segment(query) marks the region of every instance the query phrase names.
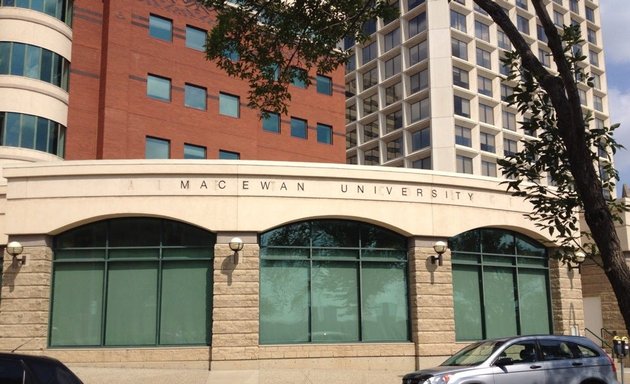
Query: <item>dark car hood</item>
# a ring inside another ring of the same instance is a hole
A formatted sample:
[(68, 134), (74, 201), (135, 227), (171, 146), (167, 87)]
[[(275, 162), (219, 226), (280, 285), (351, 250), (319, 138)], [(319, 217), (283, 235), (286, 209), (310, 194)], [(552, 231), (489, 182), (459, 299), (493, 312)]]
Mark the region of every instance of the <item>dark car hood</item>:
[(409, 373), (404, 376), (404, 379), (412, 378), (417, 379), (421, 378), (425, 380), (436, 375), (447, 373), (454, 374), (460, 372), (466, 371), (474, 368), (478, 368), (478, 366), (436, 366), (438, 367), (429, 368)]

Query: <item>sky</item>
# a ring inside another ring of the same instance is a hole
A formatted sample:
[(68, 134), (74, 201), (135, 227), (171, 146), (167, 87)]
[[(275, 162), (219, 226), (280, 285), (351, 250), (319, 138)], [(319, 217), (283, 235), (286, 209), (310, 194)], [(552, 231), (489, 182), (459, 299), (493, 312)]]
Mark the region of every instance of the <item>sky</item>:
[(615, 165), (620, 175), (617, 191), (621, 197), (621, 187), (624, 183), (630, 185), (630, 24), (630, 2), (626, 0), (599, 0), (605, 59), (607, 77), (609, 110), (611, 124), (618, 123), (622, 124), (615, 132), (615, 137), (618, 142), (625, 146), (626, 150), (620, 150), (615, 157)]

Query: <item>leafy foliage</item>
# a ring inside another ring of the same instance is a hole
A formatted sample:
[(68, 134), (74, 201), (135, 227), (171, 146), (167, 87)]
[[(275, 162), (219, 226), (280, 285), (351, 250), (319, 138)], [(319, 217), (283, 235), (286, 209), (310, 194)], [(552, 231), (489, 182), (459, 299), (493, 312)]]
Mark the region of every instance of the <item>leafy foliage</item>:
[[(590, 232), (579, 230), (578, 213), (584, 213), (583, 200), (575, 188), (575, 180), (570, 167), (571, 160), (566, 146), (558, 127), (558, 118), (549, 96), (530, 72), (522, 67), (519, 52), (513, 51), (504, 58), (502, 63), (510, 68), (510, 73), (506, 80), (514, 84), (512, 93), (508, 98), (508, 104), (516, 106), (522, 115), (529, 117), (520, 124), (523, 130), (533, 136), (522, 141), (523, 150), (498, 161), (508, 181), (503, 182), (512, 193), (530, 202), (533, 208), (526, 216), (540, 228), (557, 237), (561, 244), (559, 258), (572, 258), (574, 248), (582, 247), (589, 254), (593, 255), (597, 251), (593, 244), (581, 244), (581, 238), (590, 237)], [(592, 113), (588, 110), (583, 116), (585, 144), (589, 147), (590, 161), (599, 168), (606, 202), (614, 220), (621, 222), (620, 213), (627, 208), (615, 199), (615, 182), (620, 180), (612, 162), (612, 156), (623, 146), (614, 139), (613, 134), (619, 124), (609, 127), (589, 128), (589, 124), (593, 121)], [(576, 81), (592, 85), (592, 79), (585, 74), (581, 63), (586, 58), (579, 48), (584, 42), (581, 38), (579, 26), (573, 25), (564, 27), (561, 37), (564, 49), (563, 53)], [(606, 156), (605, 160), (600, 159), (602, 154)]]
[(288, 87), (293, 80), (309, 85), (309, 72), (314, 68), (319, 73), (329, 73), (347, 62), (348, 53), (338, 48), (339, 42), (348, 37), (360, 42), (368, 38), (363, 29), (364, 24), (379, 17), (387, 17), (396, 11), (383, 0), (243, 0), (235, 2), (223, 0), (198, 0), (202, 5), (216, 10), (216, 22), (207, 39), (207, 56), (229, 75), (249, 81), (248, 106), (267, 112), (286, 113), (291, 96)]

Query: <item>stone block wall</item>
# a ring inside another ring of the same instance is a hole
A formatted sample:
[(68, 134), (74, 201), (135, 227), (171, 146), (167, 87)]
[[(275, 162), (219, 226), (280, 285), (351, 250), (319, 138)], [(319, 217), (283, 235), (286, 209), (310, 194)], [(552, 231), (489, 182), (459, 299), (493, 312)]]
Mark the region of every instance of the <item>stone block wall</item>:
[(550, 276), (554, 333), (559, 334), (582, 334), (584, 326), (584, 317), (581, 276), (578, 269), (569, 270), (567, 266), (556, 259), (549, 259), (549, 272)]

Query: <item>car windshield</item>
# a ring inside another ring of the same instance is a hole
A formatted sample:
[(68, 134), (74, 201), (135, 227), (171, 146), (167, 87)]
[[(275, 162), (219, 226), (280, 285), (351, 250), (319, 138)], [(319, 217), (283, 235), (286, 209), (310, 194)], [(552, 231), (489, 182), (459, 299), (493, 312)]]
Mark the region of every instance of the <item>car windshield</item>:
[(501, 341), (485, 341), (472, 344), (469, 346), (461, 350), (441, 364), (443, 366), (476, 366), (487, 360), (490, 355), (500, 346), (504, 343)]

